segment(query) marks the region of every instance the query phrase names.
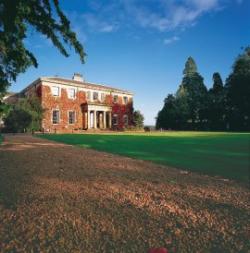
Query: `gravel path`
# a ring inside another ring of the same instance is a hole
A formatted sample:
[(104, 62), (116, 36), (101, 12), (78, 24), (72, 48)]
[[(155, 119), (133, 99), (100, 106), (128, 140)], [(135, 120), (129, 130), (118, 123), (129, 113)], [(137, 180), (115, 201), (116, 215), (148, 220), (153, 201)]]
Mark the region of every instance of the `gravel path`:
[(138, 160), (52, 142), (26, 135), (6, 135), (3, 143), (0, 147), (0, 252), (137, 252), (147, 252), (150, 247), (166, 247), (170, 252), (250, 252), (249, 233), (250, 207), (249, 203), (250, 193), (246, 185), (213, 177), (205, 176)]

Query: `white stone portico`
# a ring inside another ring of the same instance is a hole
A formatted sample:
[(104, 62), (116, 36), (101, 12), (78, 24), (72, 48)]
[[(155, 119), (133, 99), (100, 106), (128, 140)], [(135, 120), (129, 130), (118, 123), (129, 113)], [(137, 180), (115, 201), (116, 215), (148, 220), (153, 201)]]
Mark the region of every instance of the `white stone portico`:
[(112, 124), (112, 112), (111, 114), (112, 109), (111, 106), (104, 105), (88, 104), (86, 110), (87, 117), (86, 118), (86, 124), (88, 127), (88, 129), (98, 129), (96, 128), (103, 129), (107, 129), (111, 128)]

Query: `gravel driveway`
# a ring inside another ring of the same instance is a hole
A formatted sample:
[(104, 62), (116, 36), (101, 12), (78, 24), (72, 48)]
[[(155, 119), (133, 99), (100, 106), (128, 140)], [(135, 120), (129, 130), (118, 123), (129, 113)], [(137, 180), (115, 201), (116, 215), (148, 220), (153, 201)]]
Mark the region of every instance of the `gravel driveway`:
[(249, 207), (250, 192), (246, 185), (235, 182), (174, 169), (152, 163), (53, 142), (26, 135), (5, 135), (4, 141), (0, 148), (0, 252), (139, 252), (147, 252), (150, 247), (166, 247), (170, 252), (250, 252), (249, 233), (250, 205)]

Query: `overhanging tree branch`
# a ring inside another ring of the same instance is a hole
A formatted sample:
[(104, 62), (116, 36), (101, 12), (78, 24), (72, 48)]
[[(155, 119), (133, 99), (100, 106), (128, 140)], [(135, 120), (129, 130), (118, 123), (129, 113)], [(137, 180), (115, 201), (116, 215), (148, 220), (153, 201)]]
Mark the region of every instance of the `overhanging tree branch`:
[(60, 8), (58, 0), (0, 0), (0, 92), (5, 91), (12, 81), (15, 81), (18, 74), (25, 72), (28, 67), (32, 66), (37, 67), (38, 65), (36, 58), (28, 49), (26, 49), (23, 41), (27, 36), (27, 27), (31, 26), (51, 40), (53, 44), (64, 56), (68, 57), (69, 55), (63, 43), (73, 47), (75, 51), (80, 57), (81, 62), (84, 63), (86, 54), (82, 45), (77, 39), (76, 34), (71, 29), (69, 21)]

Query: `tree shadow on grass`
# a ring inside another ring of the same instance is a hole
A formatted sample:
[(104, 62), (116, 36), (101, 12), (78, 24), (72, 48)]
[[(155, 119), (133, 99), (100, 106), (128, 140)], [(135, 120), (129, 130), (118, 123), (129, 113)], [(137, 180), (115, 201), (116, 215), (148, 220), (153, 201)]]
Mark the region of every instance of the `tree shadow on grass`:
[[(125, 252), (145, 252), (149, 247), (168, 246), (172, 251), (175, 247), (179, 252), (207, 252), (236, 252), (238, 245), (243, 243), (244, 248), (248, 244), (241, 241), (247, 237), (244, 228), (244, 221), (240, 217), (249, 217), (247, 211), (232, 204), (211, 198), (207, 199), (202, 196), (194, 196), (190, 193), (186, 194), (182, 187), (192, 186), (194, 191), (204, 187), (211, 187), (214, 192), (219, 189), (223, 192), (223, 187), (217, 188), (212, 184), (223, 186), (233, 192), (238, 186), (221, 182), (215, 179), (194, 174), (182, 175), (179, 171), (162, 167), (148, 163), (97, 152), (63, 145), (59, 146), (44, 143), (40, 145), (38, 139), (36, 143), (19, 144), (19, 148), (14, 149), (17, 145), (6, 147), (0, 150), (0, 200), (6, 208), (16, 208), (20, 207), (18, 215), (28, 216), (26, 223), (22, 223), (23, 229), (17, 231), (14, 223), (8, 226), (13, 230), (18, 232), (18, 239), (22, 242), (23, 234), (26, 229), (37, 226), (43, 222), (47, 225), (39, 229), (50, 229), (54, 231), (51, 235), (50, 243), (55, 246), (63, 252), (73, 250), (72, 242), (76, 241), (79, 249), (90, 249), (97, 252), (110, 252), (114, 251)], [(206, 211), (217, 216), (217, 223), (212, 226), (209, 225), (209, 221), (195, 223), (191, 218), (192, 212)], [(236, 225), (241, 233), (228, 237)], [(220, 230), (223, 223), (229, 219), (226, 231)], [(148, 206), (140, 204), (144, 199), (152, 201)], [(174, 203), (175, 209), (170, 209)], [(37, 245), (43, 242), (37, 240)], [(169, 206), (162, 205), (162, 201)], [(244, 190), (239, 187), (239, 192)], [(35, 236), (35, 231), (30, 236)], [(116, 188), (116, 193), (112, 190)], [(10, 235), (10, 240), (14, 239)], [(32, 158), (35, 165), (31, 162)]]
[[(213, 200), (205, 200), (201, 197), (195, 198), (189, 196), (175, 195), (176, 199), (174, 200), (178, 209), (183, 209), (183, 213), (175, 212), (170, 212), (169, 209), (161, 206), (160, 202), (148, 207), (139, 206), (129, 198), (131, 191), (126, 196), (121, 193), (118, 197), (107, 191), (107, 188), (100, 186), (96, 188), (96, 184), (100, 184), (98, 180), (92, 182), (92, 189), (83, 186), (87, 183), (87, 179), (70, 180), (54, 178), (40, 178), (48, 183), (44, 185), (51, 194), (63, 195), (63, 199), (58, 204), (64, 207), (61, 210), (69, 219), (70, 224), (74, 222), (74, 214), (79, 214), (81, 220), (85, 220), (85, 226), (92, 228), (92, 238), (85, 238), (91, 241), (91, 248), (95, 243), (96, 251), (109, 252), (120, 250), (120, 252), (145, 252), (150, 247), (165, 246), (172, 251), (175, 249), (179, 252), (230, 252), (234, 252), (242, 247), (238, 245), (243, 244), (242, 249), (246, 249), (247, 244), (244, 240), (248, 237), (246, 231), (242, 229), (244, 226), (244, 220), (247, 216), (247, 212), (228, 204), (218, 203)], [(208, 220), (197, 220), (195, 223), (189, 216), (189, 209), (185, 210), (185, 206), (180, 205), (184, 197), (196, 214), (200, 211), (207, 210), (216, 217), (215, 223), (211, 225)], [(115, 182), (104, 179), (106, 184), (115, 187)], [(231, 234), (230, 231), (236, 229), (238, 234)], [(230, 223), (225, 224), (224, 220), (229, 219)], [(85, 231), (82, 226), (81, 232), (83, 236)], [(221, 229), (223, 225), (228, 230)], [(64, 234), (67, 229), (66, 227), (62, 232)]]
[[(22, 194), (24, 194), (25, 186), (25, 182), (30, 181), (32, 177), (28, 175), (25, 168), (19, 167), (17, 164), (15, 168), (11, 167), (6, 167), (1, 161), (0, 168), (0, 203), (2, 203), (6, 208), (11, 209), (16, 209), (17, 204), (20, 199)], [(0, 153), (0, 161), (1, 159), (2, 158)]]
[[(17, 137), (17, 142), (7, 143), (0, 146), (0, 202), (7, 208), (11, 209), (15, 209), (19, 201), (25, 196), (27, 185), (32, 185), (33, 178), (36, 174), (36, 168), (29, 168), (30, 162), (34, 158), (32, 156), (32, 150), (42, 151), (42, 149), (46, 149), (60, 146), (61, 144), (57, 145), (52, 143), (36, 142), (37, 143), (23, 142), (19, 143), (18, 140), (19, 137)], [(12, 138), (15, 139), (15, 137)], [(24, 154), (24, 156), (21, 155)]]

